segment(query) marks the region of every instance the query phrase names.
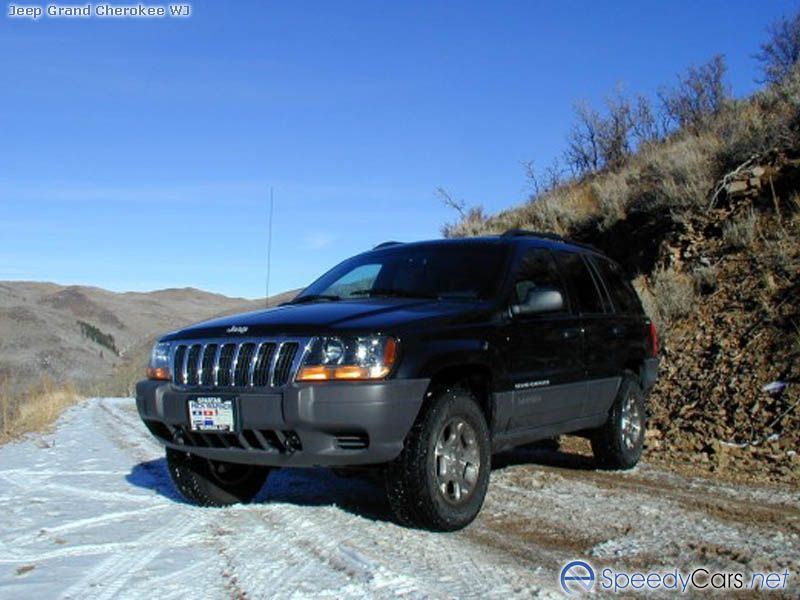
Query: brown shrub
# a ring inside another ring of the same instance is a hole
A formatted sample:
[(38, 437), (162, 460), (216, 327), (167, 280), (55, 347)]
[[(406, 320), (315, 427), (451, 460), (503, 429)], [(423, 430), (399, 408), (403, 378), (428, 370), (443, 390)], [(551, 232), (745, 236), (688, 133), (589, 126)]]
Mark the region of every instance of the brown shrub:
[(481, 206), (468, 209), (459, 221), (453, 224), (445, 224), (442, 228), (442, 233), (445, 238), (464, 237), (483, 235), (487, 218)]
[(733, 220), (724, 224), (722, 233), (723, 241), (727, 247), (734, 249), (741, 249), (751, 247), (756, 238), (757, 224), (757, 219), (755, 213), (752, 208), (747, 210), (744, 214)]
[(596, 198), (599, 209), (600, 221), (600, 229), (606, 229), (618, 221), (624, 219), (634, 191), (628, 184), (628, 178), (631, 169), (626, 169), (620, 172), (612, 172), (603, 177), (597, 178), (591, 185)]
[(718, 140), (712, 136), (683, 136), (663, 145), (646, 147), (642, 152), (631, 174), (631, 178), (635, 184), (637, 201), (654, 207), (665, 206), (674, 209), (682, 209), (702, 206), (714, 185), (713, 164), (715, 154), (719, 146)]
[(671, 268), (657, 268), (652, 275), (649, 287), (653, 297), (653, 310), (658, 324), (669, 324), (689, 314), (696, 307), (696, 299), (694, 283), (690, 277)]

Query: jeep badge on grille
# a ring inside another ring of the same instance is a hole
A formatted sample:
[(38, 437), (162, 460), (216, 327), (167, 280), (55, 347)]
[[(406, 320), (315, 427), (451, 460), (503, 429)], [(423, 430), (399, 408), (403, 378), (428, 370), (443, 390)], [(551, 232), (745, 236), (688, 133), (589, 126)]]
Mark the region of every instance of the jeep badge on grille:
[(249, 328), (246, 326), (232, 326), (226, 330), (226, 333), (238, 333), (243, 334), (247, 332)]

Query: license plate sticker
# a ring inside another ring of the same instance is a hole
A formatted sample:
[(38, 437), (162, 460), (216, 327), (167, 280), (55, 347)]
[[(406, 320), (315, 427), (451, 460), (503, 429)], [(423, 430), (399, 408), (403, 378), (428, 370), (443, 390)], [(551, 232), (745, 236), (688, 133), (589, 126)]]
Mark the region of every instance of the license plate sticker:
[(194, 431), (207, 431), (230, 432), (234, 431), (234, 400), (211, 396), (207, 397), (199, 397), (189, 400), (188, 405), (190, 424), (190, 429)]

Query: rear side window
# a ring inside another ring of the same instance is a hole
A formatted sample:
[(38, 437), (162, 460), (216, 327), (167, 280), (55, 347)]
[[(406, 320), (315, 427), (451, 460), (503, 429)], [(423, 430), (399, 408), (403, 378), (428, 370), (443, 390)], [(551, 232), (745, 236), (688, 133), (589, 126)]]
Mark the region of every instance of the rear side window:
[(579, 253), (555, 252), (556, 261), (570, 289), (572, 298), (577, 305), (580, 313), (605, 313), (603, 300), (588, 266)]
[(607, 260), (594, 257), (593, 261), (605, 282), (617, 312), (633, 314), (642, 314), (641, 304), (637, 295), (633, 287), (624, 275), (619, 266)]
[(526, 251), (517, 269), (514, 280), (514, 303), (523, 303), (529, 292), (534, 289), (543, 287), (557, 289), (566, 297), (559, 271), (551, 254), (547, 249), (533, 248)]

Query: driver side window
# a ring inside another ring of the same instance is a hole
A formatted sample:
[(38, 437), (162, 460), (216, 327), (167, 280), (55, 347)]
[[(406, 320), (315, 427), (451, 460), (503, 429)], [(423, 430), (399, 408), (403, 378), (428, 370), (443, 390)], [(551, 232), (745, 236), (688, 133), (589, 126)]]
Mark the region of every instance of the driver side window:
[(513, 301), (518, 304), (524, 302), (531, 290), (542, 287), (557, 289), (566, 299), (566, 294), (563, 288), (563, 284), (557, 267), (551, 254), (548, 250), (540, 248), (533, 248), (528, 250), (519, 264), (514, 281), (514, 296)]

